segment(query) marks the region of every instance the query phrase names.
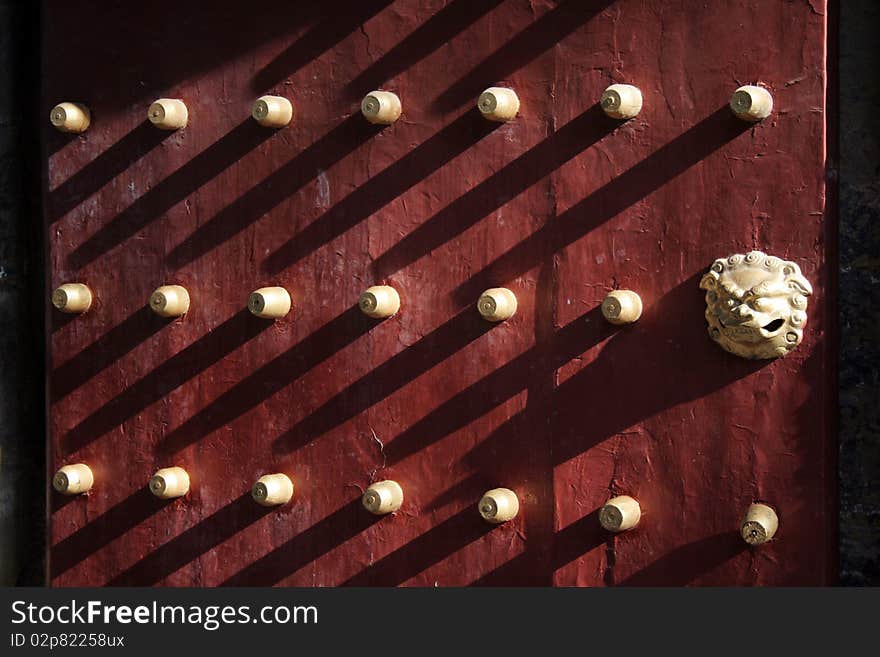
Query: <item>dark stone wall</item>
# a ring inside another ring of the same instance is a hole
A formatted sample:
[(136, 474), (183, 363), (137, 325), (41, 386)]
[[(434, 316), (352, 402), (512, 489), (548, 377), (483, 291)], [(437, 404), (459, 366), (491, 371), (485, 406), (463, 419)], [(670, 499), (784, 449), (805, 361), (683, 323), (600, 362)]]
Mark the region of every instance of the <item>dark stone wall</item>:
[(38, 52), (39, 16), (35, 1), (0, 0), (0, 585), (39, 585), (44, 583), (45, 461), (43, 313), (44, 309), (43, 258), (41, 233), (39, 143), (34, 113), (39, 106), (39, 59)]
[(880, 585), (880, 415), (880, 259), (880, 77), (880, 50), (877, 46), (877, 35), (880, 28), (880, 4), (873, 0), (848, 0), (840, 3), (839, 66), (840, 94), (840, 286), (839, 291), (841, 331), (840, 366), (840, 531), (841, 583), (845, 585)]

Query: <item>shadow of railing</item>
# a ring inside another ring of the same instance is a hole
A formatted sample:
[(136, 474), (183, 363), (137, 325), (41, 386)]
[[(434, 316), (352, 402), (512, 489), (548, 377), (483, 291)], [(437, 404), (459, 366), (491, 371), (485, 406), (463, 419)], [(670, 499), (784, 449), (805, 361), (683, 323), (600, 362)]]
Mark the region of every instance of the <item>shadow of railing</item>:
[[(84, 102), (92, 111), (96, 122), (142, 104), (144, 114), (150, 101), (189, 80), (195, 80), (216, 67), (220, 58), (229, 62), (239, 60), (249, 51), (308, 29), (316, 41), (322, 38), (313, 25), (318, 17), (330, 15), (338, 17), (332, 6), (322, 0), (300, 0), (280, 3), (272, 7), (271, 15), (235, 0), (188, 0), (174, 6), (173, 17), (151, 4), (126, 2), (104, 2), (97, 4), (92, 0), (68, 0), (51, 4), (52, 20), (46, 22), (43, 36), (51, 49), (53, 64), (43, 66), (48, 78), (47, 86), (56, 94), (50, 102), (68, 99)], [(87, 71), (88, 75), (71, 75), (67, 57), (54, 54), (75, 53), (79, 71)], [(329, 32), (339, 30), (325, 19), (317, 29)], [(122, 56), (107, 56), (118, 52)]]
[(373, 264), (374, 275), (383, 278), (396, 272), (452, 239), (532, 186), (587, 148), (597, 142), (620, 126), (620, 122), (609, 119), (598, 105), (594, 105), (547, 138), (459, 197), (426, 221), (376, 259)]
[(478, 3), (471, 0), (452, 0), (438, 11), (345, 86), (349, 94), (358, 97), (378, 88), (397, 75), (411, 68), (500, 4), (503, 0), (484, 0)]
[(171, 268), (178, 269), (202, 256), (236, 235), (288, 198), (317, 176), (319, 171), (326, 170), (355, 150), (386, 127), (369, 123), (358, 113), (348, 117), (319, 139), (201, 225), (169, 253), (166, 260)]
[(448, 112), (466, 102), (475, 102), (476, 98), (486, 87), (503, 80), (557, 44), (611, 4), (614, 0), (565, 0), (541, 16), (507, 41), (498, 49), (438, 96), (432, 104), (438, 112)]
[[(555, 466), (579, 455), (610, 437), (668, 408), (703, 397), (755, 372), (767, 365), (767, 361), (753, 361), (731, 357), (716, 346), (708, 336), (704, 322), (684, 323), (678, 320), (681, 315), (703, 317), (704, 305), (698, 286), (702, 273), (693, 276), (647, 307), (637, 324), (619, 329), (593, 360), (556, 387), (546, 409), (539, 409), (538, 413), (552, 412), (553, 436), (551, 449)], [(506, 445), (530, 429), (534, 420), (526, 409), (509, 418), (463, 458), (474, 469), (503, 468), (509, 477), (524, 476), (528, 473), (514, 455), (510, 455)], [(677, 385), (659, 385), (656, 377), (632, 376), (629, 370), (619, 365), (628, 362), (638, 362), (641, 367), (666, 373), (675, 379)], [(590, 415), (590, 421), (585, 423), (583, 406), (586, 399), (591, 407), (602, 411)], [(663, 308), (676, 308), (676, 314), (662, 313)], [(705, 363), (702, 368), (691, 367), (693, 361)], [(393, 440), (386, 448), (386, 453), (393, 448)]]
[(479, 515), (474, 507), (468, 507), (445, 520), (342, 583), (340, 586), (396, 586), (417, 575), (424, 570), (491, 532), (496, 527), (485, 522)]
[[(322, 3), (324, 9), (317, 23), (311, 27), (291, 45), (260, 70), (253, 79), (251, 86), (255, 91), (260, 92), (270, 88), (286, 78), (294, 74), (301, 68), (334, 46), (392, 3), (392, 0), (372, 0), (368, 3), (361, 0), (337, 0), (332, 4)], [(364, 93), (373, 90), (368, 88)], [(273, 15), (272, 20), (277, 20)]]
[(48, 310), (48, 315), (47, 319), (53, 333), (60, 331), (80, 317), (78, 314), (66, 313), (59, 311), (53, 307)]
[(620, 174), (543, 226), (457, 287), (454, 293), (455, 299), (459, 302), (469, 299), (491, 284), (495, 285), (510, 280), (537, 265), (548, 251), (554, 252), (562, 249), (649, 195), (684, 172), (739, 135), (750, 129), (752, 125), (739, 119), (725, 105), (629, 169)]
[(474, 472), (459, 481), (423, 503), (421, 507), (423, 511), (434, 512), (449, 504), (457, 503), (463, 504), (478, 498), (485, 491), (491, 488), (492, 481), (480, 473)]
[(480, 116), (478, 110), (472, 109), (463, 114), (408, 153), (365, 182), (321, 216), (317, 218), (266, 258), (262, 267), (269, 273), (276, 274), (304, 258), (314, 251), (342, 234), (376, 212), (458, 155), (498, 128), (499, 123), (487, 121)]
[(185, 199), (226, 169), (237, 162), (246, 154), (274, 134), (249, 118), (145, 192), (128, 207), (104, 225), (71, 253), (68, 258), (69, 266), (74, 269), (80, 269), (136, 234), (160, 216)]
[[(599, 523), (599, 511), (595, 510), (552, 535), (549, 545), (545, 545), (531, 548), (471, 583), (470, 586), (553, 586), (552, 573), (562, 567), (605, 543), (609, 538), (609, 534), (602, 529)], [(544, 568), (550, 567), (551, 581), (547, 582), (545, 577), (536, 578), (536, 567), (539, 563)], [(543, 552), (547, 552), (548, 558), (544, 558)]]
[(311, 369), (366, 333), (375, 325), (375, 321), (367, 317), (356, 306), (350, 308), (302, 340), (280, 355), (239, 381), (192, 417), (164, 437), (159, 447), (160, 454), (171, 455), (234, 420), (292, 383)]
[(190, 528), (184, 531), (150, 553), (123, 572), (115, 576), (107, 582), (105, 586), (151, 586), (156, 584), (270, 513), (273, 509), (256, 504), (249, 491)]
[(48, 192), (46, 202), (46, 215), (49, 222), (53, 223), (65, 215), (75, 207), (90, 197), (148, 153), (170, 135), (170, 131), (160, 130), (145, 120), (54, 189)]
[(746, 550), (747, 546), (735, 531), (712, 536), (675, 548), (653, 563), (620, 582), (618, 586), (654, 586), (679, 587), (687, 585), (700, 576), (710, 572)]
[(482, 319), (473, 307), (468, 307), (409, 347), (398, 353), (338, 393), (275, 440), (273, 444), (273, 451), (286, 453), (295, 450), (366, 410), (483, 335), (492, 328), (492, 324)]
[(268, 328), (271, 324), (253, 316), (249, 311), (243, 309), (167, 360), (74, 426), (62, 439), (62, 445), (66, 455), (75, 452), (135, 415), (162, 398)]
[(599, 308), (595, 308), (558, 330), (553, 336), (529, 349), (456, 394), (423, 417), (386, 444), (384, 451), (389, 466), (395, 464), (475, 421), (499, 405), (526, 389), (532, 375), (551, 373), (566, 363), (612, 335), (615, 329), (602, 318)]
[(148, 307), (144, 306), (90, 344), (77, 354), (54, 369), (51, 374), (51, 399), (53, 403), (59, 401), (121, 358), (150, 337), (168, 325), (167, 319), (161, 318)]
[[(383, 519), (365, 511), (359, 498), (348, 503), (333, 513), (298, 534), (260, 559), (250, 564), (223, 582), (220, 586), (272, 586), (289, 576), (333, 549), (341, 545)], [(392, 520), (387, 515), (385, 521)]]
[(83, 526), (50, 548), (50, 565), (51, 579), (57, 578), (93, 554), (98, 552), (114, 540), (146, 520), (166, 506), (166, 502), (157, 498), (145, 486), (138, 489), (129, 496)]

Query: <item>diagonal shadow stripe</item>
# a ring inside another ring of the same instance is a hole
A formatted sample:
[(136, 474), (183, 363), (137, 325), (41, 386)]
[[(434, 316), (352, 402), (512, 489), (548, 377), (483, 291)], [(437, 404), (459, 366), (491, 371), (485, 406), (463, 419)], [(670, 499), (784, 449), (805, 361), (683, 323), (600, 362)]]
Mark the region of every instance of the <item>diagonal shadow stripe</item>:
[(268, 273), (278, 273), (304, 258), (324, 244), (339, 236), (379, 210), (422, 180), (499, 127), (499, 123), (487, 121), (480, 116), (478, 110), (469, 110), (427, 140), (357, 188), (341, 201), (307, 226), (266, 258), (263, 266)]
[(479, 515), (475, 507), (471, 506), (464, 509), (414, 539), (342, 583), (340, 586), (397, 586), (487, 534), (497, 527), (485, 522)]
[(91, 196), (157, 146), (172, 133), (164, 130), (157, 130), (151, 123), (144, 121), (66, 180), (47, 195), (46, 216), (52, 224)]
[[(513, 447), (521, 464), (529, 470), (529, 495), (534, 496), (522, 518), (522, 534), (526, 539), (526, 550), (534, 554), (529, 567), (526, 583), (537, 586), (553, 586), (554, 568), (547, 550), (533, 548), (550, 544), (554, 538), (556, 502), (554, 467), (552, 451), (555, 428), (552, 404), (558, 377), (556, 369), (533, 368), (524, 377), (526, 395), (524, 412), (532, 419), (528, 433), (522, 434), (518, 443)], [(536, 344), (549, 344), (558, 336), (558, 315), (557, 302), (559, 297), (557, 264), (553, 254), (545, 254), (536, 279), (533, 325)], [(506, 479), (510, 474), (502, 469), (482, 470), (490, 473), (498, 480)]]
[[(45, 152), (45, 156), (47, 160), (71, 143), (79, 140), (83, 135), (76, 133), (64, 133), (54, 128), (50, 125), (44, 125), (42, 131), (41, 135)], [(45, 109), (47, 114), (50, 111), (48, 105)]]
[(708, 537), (676, 548), (646, 567), (620, 582), (618, 586), (674, 586), (679, 587), (688, 585), (695, 579), (711, 571), (747, 550), (747, 546), (735, 531)]
[(51, 325), (51, 331), (54, 333), (60, 331), (79, 318), (79, 314), (65, 313), (59, 311), (53, 307), (49, 311), (49, 322)]
[(64, 436), (62, 443), (67, 454), (75, 452), (162, 398), (272, 325), (253, 316), (249, 311), (243, 309), (167, 360), (84, 419)]
[(600, 308), (595, 308), (557, 331), (552, 337), (514, 358), (458, 393), (416, 422), (385, 445), (386, 462), (390, 465), (397, 463), (471, 423), (525, 389), (532, 374), (551, 373), (575, 357), (612, 335), (615, 329), (602, 318)]
[(255, 503), (249, 491), (190, 528), (186, 530), (143, 558), (125, 571), (112, 578), (106, 586), (152, 586), (251, 525), (274, 510)]
[[(272, 586), (333, 549), (341, 545), (383, 519), (366, 511), (363, 507), (361, 500), (357, 499), (348, 503), (333, 513), (298, 534), (260, 559), (250, 564), (223, 582), (220, 586)], [(383, 517), (387, 522), (391, 517)]]
[(347, 118), (280, 168), (228, 205), (199, 227), (168, 254), (167, 261), (172, 268), (177, 269), (197, 259), (231, 238), (276, 207), (316, 177), (320, 170), (326, 170), (355, 150), (387, 126), (371, 124), (358, 113)]
[(458, 302), (471, 298), (490, 285), (510, 280), (537, 265), (548, 251), (557, 251), (569, 245), (674, 179), (724, 145), (753, 126), (733, 116), (726, 105), (698, 123), (564, 212), (458, 286), (453, 294)]
[(375, 321), (365, 316), (357, 306), (350, 308), (293, 346), (285, 352), (238, 382), (191, 418), (165, 436), (159, 448), (161, 453), (171, 455), (234, 420), (292, 383), (317, 365), (366, 333), (375, 325)]
[(474, 472), (436, 495), (421, 506), (423, 511), (434, 512), (451, 503), (467, 504), (478, 498), (485, 491), (492, 487), (493, 480), (480, 473)]
[(249, 118), (144, 193), (127, 208), (103, 226), (71, 253), (67, 259), (71, 268), (80, 269), (131, 237), (235, 163), (251, 150), (274, 134), (272, 130), (267, 130)]
[(512, 38), (437, 97), (433, 103), (435, 110), (446, 113), (466, 102), (475, 102), (478, 95), (489, 85), (503, 80), (557, 44), (611, 4), (613, 0), (565, 0), (536, 20)]
[(470, 0), (454, 0), (443, 7), (361, 73), (345, 87), (353, 95), (362, 95), (380, 87), (384, 83), (399, 74), (411, 68), (500, 4), (503, 0), (484, 0), (477, 2)]
[(64, 539), (51, 547), (50, 558), (50, 568), (51, 578), (55, 579), (133, 528), (143, 522), (166, 506), (165, 501), (159, 499), (143, 486), (123, 500)]
[(145, 306), (108, 331), (73, 357), (54, 369), (51, 375), (51, 397), (53, 403), (62, 399), (163, 328), (168, 325), (167, 320), (160, 317)]
[[(259, 57), (256, 53), (270, 43), (286, 39), (312, 25), (317, 18), (332, 12), (336, 8), (323, 0), (299, 0), (274, 4), (270, 14), (236, 0), (190, 0), (174, 4), (172, 20), (168, 12), (158, 11), (153, 4), (132, 2), (95, 2), (91, 0), (68, 0), (51, 5), (52, 20), (43, 34), (61, 56), (46, 60), (42, 73), (50, 78), (46, 85), (53, 93), (52, 103), (67, 97), (84, 103), (92, 109), (95, 126), (99, 126), (109, 117), (128, 111), (145, 112), (149, 102), (216, 70), (220, 61), (230, 62)], [(64, 140), (76, 139), (79, 135), (67, 135), (50, 128), (50, 149), (57, 137)], [(68, 53), (75, 53), (79, 70), (89, 74), (71, 75)], [(163, 56), (157, 59), (159, 44)], [(334, 28), (328, 22), (324, 27), (329, 30)]]
[(87, 506), (88, 496), (86, 495), (69, 495), (57, 494), (53, 491), (49, 492), (49, 497), (51, 501), (51, 509), (50, 513), (55, 513), (63, 509), (69, 505), (74, 505), (79, 504), (82, 506)]
[(396, 272), (455, 237), (535, 184), (581, 152), (615, 130), (621, 123), (606, 116), (599, 105), (595, 105), (494, 174), (468, 191), (423, 223), (374, 261), (373, 266), (374, 274), (381, 279)]
[(301, 37), (259, 71), (252, 81), (252, 88), (260, 91), (268, 89), (284, 79), (294, 74), (301, 68), (341, 41), (351, 33), (392, 3), (392, 0), (372, 0), (368, 3), (361, 0), (338, 0), (331, 5), (319, 3), (323, 8), (321, 20)]
[[(557, 570), (574, 560), (600, 546), (611, 537), (603, 531), (599, 522), (599, 511), (595, 510), (564, 528), (553, 535), (549, 548), (550, 555), (549, 560), (552, 569)], [(536, 581), (534, 575), (534, 563), (541, 560), (541, 548), (533, 548), (521, 554), (471, 583), (470, 586), (522, 586), (547, 585), (543, 580)]]
[(274, 451), (290, 452), (349, 420), (380, 401), (469, 344), (490, 330), (494, 325), (484, 320), (469, 306), (412, 345), (392, 357), (341, 391), (274, 441)]
[[(552, 446), (553, 464), (558, 465), (581, 454), (606, 439), (664, 410), (712, 393), (767, 366), (766, 362), (729, 358), (708, 338), (704, 324), (680, 322), (678, 313), (672, 316), (661, 313), (660, 308), (677, 308), (680, 313), (701, 318), (705, 307), (697, 288), (702, 271), (680, 284), (661, 299), (651, 303), (637, 324), (617, 331), (593, 360), (558, 386), (548, 401), (546, 412), (553, 413), (554, 434)], [(534, 420), (526, 409), (512, 416), (464, 457), (469, 467), (478, 469), (504, 467), (510, 475), (526, 475), (526, 468), (509, 455), (506, 445), (529, 431)], [(626, 395), (621, 395), (619, 386), (609, 384), (622, 376), (620, 363), (632, 362), (635, 354), (650, 354), (650, 358), (642, 360), (642, 366), (675, 375), (676, 386), (662, 386), (652, 377), (626, 376)], [(690, 358), (721, 361), (708, 375), (704, 369), (695, 371), (686, 366)], [(603, 410), (591, 415), (589, 423), (583, 420), (584, 400), (589, 400), (590, 407)], [(687, 344), (686, 357), (681, 350)]]

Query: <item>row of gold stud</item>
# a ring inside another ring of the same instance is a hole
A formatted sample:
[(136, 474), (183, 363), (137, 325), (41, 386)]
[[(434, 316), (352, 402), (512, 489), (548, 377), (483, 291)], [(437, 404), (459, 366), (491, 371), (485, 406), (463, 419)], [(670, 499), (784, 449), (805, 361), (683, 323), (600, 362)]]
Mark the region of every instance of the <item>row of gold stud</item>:
[[(637, 526), (643, 514), (639, 502), (631, 496), (621, 495), (608, 500), (599, 511), (599, 522), (605, 530), (617, 533), (629, 530)], [(778, 528), (778, 518), (774, 509), (767, 504), (753, 503), (747, 510), (740, 527), (741, 537), (751, 545), (760, 545), (773, 538)], [(515, 491), (501, 487), (486, 491), (477, 504), (478, 513), (487, 523), (500, 524), (512, 520), (519, 512), (520, 504)], [(372, 483), (364, 492), (360, 500), (366, 510), (376, 515), (385, 515), (398, 511), (403, 503), (404, 491), (398, 482), (390, 480)], [(294, 484), (290, 477), (282, 473), (262, 475), (251, 488), (251, 496), (257, 504), (269, 507), (287, 504), (293, 498)], [(171, 499), (185, 496), (190, 491), (190, 477), (186, 470), (178, 466), (159, 469), (150, 479), (148, 487), (152, 494), (161, 499)], [(94, 474), (87, 464), (78, 463), (61, 467), (53, 478), (53, 487), (62, 494), (73, 495), (87, 493), (94, 484)]]
[[(732, 112), (741, 119), (753, 122), (766, 118), (772, 112), (773, 98), (767, 89), (753, 85), (744, 85), (735, 90), (729, 102)], [(599, 104), (609, 117), (624, 120), (634, 118), (642, 110), (643, 98), (640, 88), (629, 84), (611, 84), (602, 94)], [(506, 122), (515, 118), (520, 108), (520, 101), (515, 91), (507, 87), (490, 87), (479, 95), (476, 106), (487, 120)], [(396, 122), (403, 112), (400, 98), (392, 91), (376, 90), (366, 95), (361, 103), (361, 114), (372, 123), (386, 125)], [(286, 97), (265, 95), (255, 101), (251, 109), (251, 118), (264, 127), (281, 128), (289, 124), (294, 114), (292, 103)], [(189, 110), (182, 99), (159, 98), (148, 107), (147, 119), (159, 129), (174, 130), (185, 128), (189, 120)], [(70, 133), (83, 133), (91, 126), (91, 112), (85, 104), (74, 102), (61, 102), (50, 111), (50, 121), (59, 131)]]
[[(258, 317), (275, 320), (285, 317), (291, 311), (292, 301), (289, 292), (283, 287), (274, 286), (257, 289), (248, 296), (247, 306), (251, 313)], [(613, 324), (628, 324), (637, 321), (641, 315), (643, 308), (641, 299), (637, 293), (630, 290), (614, 290), (607, 295), (601, 306), (602, 312), (606, 319)], [(398, 291), (389, 285), (378, 285), (370, 287), (359, 295), (358, 305), (362, 312), (371, 318), (382, 319), (391, 317), (399, 311), (401, 303)], [(518, 305), (515, 293), (508, 288), (498, 287), (485, 290), (480, 296), (476, 305), (481, 316), (488, 321), (499, 322), (511, 318), (516, 312)], [(162, 285), (150, 295), (148, 305), (157, 314), (164, 317), (180, 317), (190, 310), (191, 298), (187, 289), (179, 285)], [(92, 307), (94, 295), (91, 289), (83, 283), (65, 283), (54, 290), (51, 297), (54, 307), (65, 313), (82, 314)]]

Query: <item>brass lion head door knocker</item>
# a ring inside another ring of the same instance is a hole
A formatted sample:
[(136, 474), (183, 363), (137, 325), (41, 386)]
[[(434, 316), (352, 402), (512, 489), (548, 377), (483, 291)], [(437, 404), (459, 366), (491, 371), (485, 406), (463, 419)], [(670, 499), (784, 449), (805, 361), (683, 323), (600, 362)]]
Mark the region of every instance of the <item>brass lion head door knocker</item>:
[(801, 343), (806, 322), (807, 297), (812, 293), (811, 285), (802, 274), (797, 264), (756, 250), (745, 254), (734, 254), (725, 259), (716, 260), (700, 282), (700, 288), (706, 290), (706, 316), (710, 336), (726, 351), (748, 359), (769, 359), (785, 355)]

